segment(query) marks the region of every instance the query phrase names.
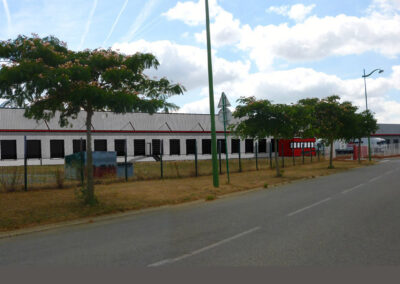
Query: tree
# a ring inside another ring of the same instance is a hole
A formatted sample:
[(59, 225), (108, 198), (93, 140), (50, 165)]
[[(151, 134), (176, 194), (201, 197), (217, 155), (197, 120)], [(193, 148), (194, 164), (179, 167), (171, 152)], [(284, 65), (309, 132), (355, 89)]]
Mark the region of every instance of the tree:
[(86, 204), (96, 204), (96, 199), (94, 193), (92, 157), (92, 145), (91, 141), (92, 117), (95, 111), (111, 111), (116, 113), (137, 112), (146, 112), (153, 113), (161, 109), (167, 111), (178, 107), (166, 101), (170, 96), (184, 93), (184, 87), (178, 84), (173, 84), (165, 78), (159, 80), (150, 78), (143, 73), (145, 69), (158, 67), (159, 63), (153, 54), (143, 53), (137, 53), (131, 56), (125, 55), (110, 49), (101, 49), (78, 51), (69, 50), (66, 44), (52, 36), (41, 38), (34, 35), (31, 37), (19, 36), (14, 40), (0, 41), (0, 58), (9, 62), (0, 69), (0, 98), (5, 99), (12, 104), (26, 109), (25, 116), (29, 118), (49, 120), (59, 113), (59, 124), (63, 127), (70, 125), (68, 118), (75, 119), (82, 110), (86, 111), (87, 149), (87, 183), (84, 192), (84, 200)]
[(330, 147), (330, 151), (329, 168), (334, 168), (333, 163), (333, 153), (334, 141), (340, 139), (348, 140), (351, 136), (351, 122), (353, 118), (353, 115), (358, 108), (354, 106), (351, 103), (346, 101), (342, 103), (339, 103), (340, 97), (335, 95), (320, 100), (316, 98), (300, 100), (299, 103), (309, 109), (309, 113), (313, 115), (309, 117), (310, 121), (310, 133), (313, 133), (316, 137), (324, 139)]
[(353, 126), (349, 127), (350, 132), (348, 136), (353, 140), (358, 140), (358, 162), (361, 163), (361, 140), (363, 137), (367, 137), (371, 134), (375, 133), (378, 129), (377, 121), (369, 110), (367, 110), (361, 113), (354, 113), (351, 124)]
[(303, 117), (301, 108), (297, 105), (273, 104), (267, 100), (257, 100), (253, 97), (245, 98), (243, 97), (238, 100), (239, 104), (233, 114), (234, 117), (241, 119), (241, 121), (231, 126), (231, 130), (237, 135), (244, 138), (246, 137), (250, 137), (259, 139), (270, 136), (274, 137), (275, 141), (275, 158), (276, 172), (277, 176), (281, 176), (277, 155), (278, 139), (292, 138), (297, 135), (295, 134), (300, 132), (300, 127), (304, 121), (301, 117)]

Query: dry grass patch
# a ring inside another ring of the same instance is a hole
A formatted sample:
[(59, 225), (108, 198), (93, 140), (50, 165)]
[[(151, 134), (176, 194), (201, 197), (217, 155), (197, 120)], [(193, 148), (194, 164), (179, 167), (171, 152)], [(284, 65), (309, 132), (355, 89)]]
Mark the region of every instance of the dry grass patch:
[[(266, 183), (269, 189), (275, 185), (305, 178), (309, 178), (336, 173), (353, 168), (360, 167), (359, 162), (347, 161), (334, 161), (335, 169), (327, 169), (328, 162), (324, 161), (293, 167), (285, 167), (283, 177), (275, 178), (275, 170), (268, 169), (231, 174), (231, 184), (227, 184), (225, 175), (220, 175), (220, 186), (217, 190), (213, 188), (211, 176), (201, 176), (197, 178), (187, 178), (129, 182), (96, 186), (96, 194), (100, 202), (98, 206), (90, 207), (84, 206), (79, 203), (75, 195), (75, 190), (70, 188), (53, 190), (39, 190), (24, 192), (0, 193), (0, 231), (4, 231), (44, 224), (59, 222), (81, 218), (131, 210), (135, 210), (170, 204), (175, 204), (198, 200), (212, 200), (222, 195), (255, 188), (265, 188)], [(361, 166), (369, 164), (364, 161)]]

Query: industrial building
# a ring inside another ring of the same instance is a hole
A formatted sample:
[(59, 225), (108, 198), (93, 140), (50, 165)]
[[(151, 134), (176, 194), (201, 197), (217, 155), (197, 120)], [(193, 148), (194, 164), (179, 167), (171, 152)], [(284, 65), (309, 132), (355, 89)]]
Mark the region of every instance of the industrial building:
[[(210, 116), (205, 114), (198, 114), (156, 113), (152, 115), (144, 113), (115, 114), (111, 112), (96, 112), (93, 117), (92, 128), (93, 151), (115, 151), (122, 161), (126, 148), (128, 160), (138, 160), (151, 161), (153, 155), (159, 155), (162, 149), (166, 159), (174, 160), (193, 159), (197, 147), (198, 159), (211, 159)], [(72, 126), (65, 128), (59, 127), (57, 115), (49, 122), (35, 120), (24, 117), (24, 109), (15, 109), (5, 108), (0, 110), (0, 164), (20, 164), (24, 157), (24, 136), (27, 140), (27, 156), (30, 164), (61, 164), (65, 156), (81, 151), (81, 142), (84, 150), (86, 146), (86, 130), (85, 121), (86, 115), (83, 111), (76, 119), (70, 121)], [(241, 140), (228, 135), (228, 153), (237, 157), (240, 149), (242, 157), (254, 157), (255, 145), (258, 145), (258, 152), (261, 156), (267, 153), (267, 139), (262, 139), (256, 144), (253, 139)], [(225, 144), (223, 128), (223, 124), (216, 119), (217, 138), (223, 154), (225, 151)]]

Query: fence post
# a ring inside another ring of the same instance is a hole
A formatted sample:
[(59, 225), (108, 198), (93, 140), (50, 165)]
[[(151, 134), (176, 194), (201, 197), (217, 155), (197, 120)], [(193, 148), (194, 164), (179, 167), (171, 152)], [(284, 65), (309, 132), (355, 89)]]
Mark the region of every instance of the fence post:
[[(313, 161), (313, 149), (312, 151), (313, 147), (311, 147), (310, 146), (310, 151), (311, 157), (310, 158), (311, 164)], [(312, 142), (311, 143), (310, 141), (311, 145), (312, 146)]]
[(161, 139), (160, 152), (160, 167), (161, 175), (161, 179), (163, 179), (163, 139)]
[(125, 153), (124, 152), (125, 156), (124, 154), (125, 158), (124, 156), (125, 166), (125, 181), (128, 181), (128, 175), (127, 160), (127, 139), (125, 139), (125, 145), (124, 149)]
[(318, 161), (320, 161), (320, 146), (318, 143), (317, 149)]
[(195, 172), (197, 178), (198, 176), (198, 161), (197, 146), (197, 139), (195, 139)]
[(304, 142), (300, 142), (302, 143), (302, 163), (304, 164), (305, 163), (305, 159), (304, 154), (305, 156), (304, 149)]
[(239, 139), (239, 147), (238, 151), (239, 157), (239, 172), (242, 172), (241, 157), (241, 143)]
[(284, 143), (280, 143), (282, 144), (282, 150), (281, 148), (282, 152), (282, 168), (284, 168), (285, 167), (284, 162), (285, 153), (284, 152)]
[(219, 159), (219, 171), (221, 175), (222, 173), (222, 163), (221, 158), (222, 160), (221, 156), (222, 146), (222, 141), (218, 141), (218, 151), (219, 157), (218, 155)]
[(24, 138), (24, 190), (27, 191), (27, 139), (25, 135)]
[(293, 166), (295, 166), (295, 144), (294, 140), (293, 140), (291, 149), (292, 153)]
[(80, 142), (80, 156), (81, 172), (81, 186), (83, 186), (84, 182), (84, 166), (83, 161), (84, 157), (83, 152), (83, 140), (81, 137)]
[(258, 142), (255, 143), (255, 149), (256, 147), (255, 152), (256, 166), (256, 170), (258, 171), (259, 170), (258, 165)]
[(270, 144), (269, 151), (269, 155), (270, 169), (272, 169), (272, 141), (270, 141), (270, 142), (269, 146)]

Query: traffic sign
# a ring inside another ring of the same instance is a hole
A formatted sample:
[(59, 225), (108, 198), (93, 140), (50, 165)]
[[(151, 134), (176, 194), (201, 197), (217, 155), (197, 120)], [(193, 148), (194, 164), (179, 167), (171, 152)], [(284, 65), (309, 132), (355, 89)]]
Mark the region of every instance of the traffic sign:
[[(229, 123), (232, 119), (232, 112), (228, 109), (226, 109), (226, 123)], [(218, 114), (218, 120), (222, 123), (224, 123), (224, 114), (223, 109), (221, 109)]]
[(230, 107), (231, 105), (226, 96), (225, 93), (222, 93), (221, 98), (220, 96), (220, 100), (218, 104), (218, 108), (223, 108), (223, 98), (225, 98), (225, 107)]

